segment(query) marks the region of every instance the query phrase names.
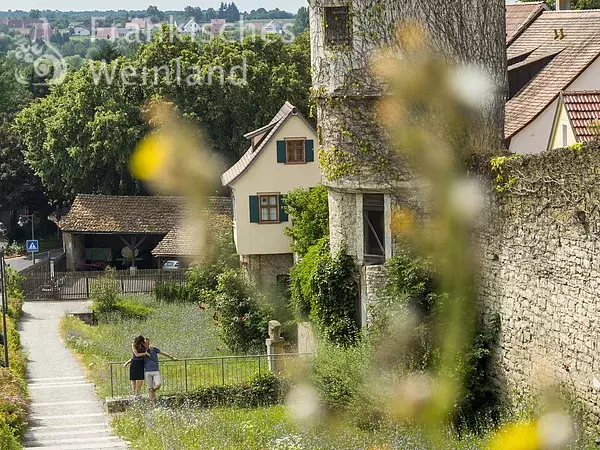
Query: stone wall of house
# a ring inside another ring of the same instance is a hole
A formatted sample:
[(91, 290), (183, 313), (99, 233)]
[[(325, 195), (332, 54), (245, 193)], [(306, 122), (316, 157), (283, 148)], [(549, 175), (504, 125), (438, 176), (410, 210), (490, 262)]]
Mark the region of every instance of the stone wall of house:
[(532, 157), (525, 157), (506, 162), (503, 167), (504, 192), (493, 195), (488, 221), (480, 235), (482, 260), (480, 284), (480, 296), (485, 319), (499, 313), (501, 320), (500, 344), (496, 350), (493, 377), (496, 384), (509, 398), (556, 381), (564, 382), (574, 390), (586, 409), (591, 426), (600, 424), (600, 410), (597, 393), (593, 387), (594, 376), (600, 378), (600, 355), (598, 346), (600, 329), (600, 144), (582, 151), (563, 149)]
[(277, 282), (277, 277), (282, 275), (287, 276), (294, 262), (292, 253), (285, 254), (273, 254), (251, 255), (245, 255), (242, 262), (243, 262), (247, 270), (258, 282), (266, 284), (273, 284)]

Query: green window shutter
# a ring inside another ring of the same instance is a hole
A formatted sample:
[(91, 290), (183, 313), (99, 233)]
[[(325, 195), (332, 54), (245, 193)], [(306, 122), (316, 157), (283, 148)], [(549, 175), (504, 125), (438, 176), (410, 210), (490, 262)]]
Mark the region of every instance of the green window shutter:
[(312, 140), (306, 140), (305, 143), (305, 161), (308, 162), (314, 162), (314, 141)]
[(258, 196), (249, 196), (250, 218), (250, 222), (253, 223), (259, 223), (259, 200)]
[(277, 141), (277, 163), (286, 163), (286, 142), (282, 140), (283, 141)]
[(285, 201), (286, 195), (279, 195), (279, 216), (280, 222), (285, 222), (289, 221), (288, 214), (284, 211)]

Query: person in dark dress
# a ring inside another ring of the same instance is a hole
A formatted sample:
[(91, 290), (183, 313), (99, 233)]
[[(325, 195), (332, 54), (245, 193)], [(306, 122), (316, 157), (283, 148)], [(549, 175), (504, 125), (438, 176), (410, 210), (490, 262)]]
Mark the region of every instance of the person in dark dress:
[(132, 391), (135, 395), (139, 395), (145, 379), (144, 370), (144, 358), (149, 356), (145, 344), (145, 337), (141, 336), (136, 337), (132, 343), (132, 357), (124, 366), (130, 365), (130, 379)]

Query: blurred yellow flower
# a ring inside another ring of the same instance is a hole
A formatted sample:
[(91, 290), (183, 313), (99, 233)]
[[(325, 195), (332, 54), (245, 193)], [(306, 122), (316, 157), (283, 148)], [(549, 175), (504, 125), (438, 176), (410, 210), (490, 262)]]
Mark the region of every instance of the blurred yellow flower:
[(537, 450), (541, 448), (541, 441), (539, 437), (535, 423), (531, 422), (520, 422), (518, 423), (508, 424), (499, 430), (489, 443), (488, 450)]
[(405, 234), (413, 230), (414, 226), (415, 218), (413, 213), (410, 209), (406, 208), (397, 208), (392, 213), (391, 228), (394, 235), (399, 236), (397, 235)]
[(138, 179), (146, 181), (153, 179), (159, 172), (165, 161), (167, 152), (167, 144), (165, 140), (153, 135), (149, 135), (141, 141), (130, 160), (130, 169), (132, 174)]

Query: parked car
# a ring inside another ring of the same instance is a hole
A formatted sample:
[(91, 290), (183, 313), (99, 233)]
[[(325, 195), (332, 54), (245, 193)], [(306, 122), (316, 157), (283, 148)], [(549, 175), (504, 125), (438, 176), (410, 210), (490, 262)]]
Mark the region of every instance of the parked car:
[(162, 269), (165, 270), (173, 270), (180, 269), (181, 267), (180, 262), (176, 260), (167, 260), (163, 265)]

